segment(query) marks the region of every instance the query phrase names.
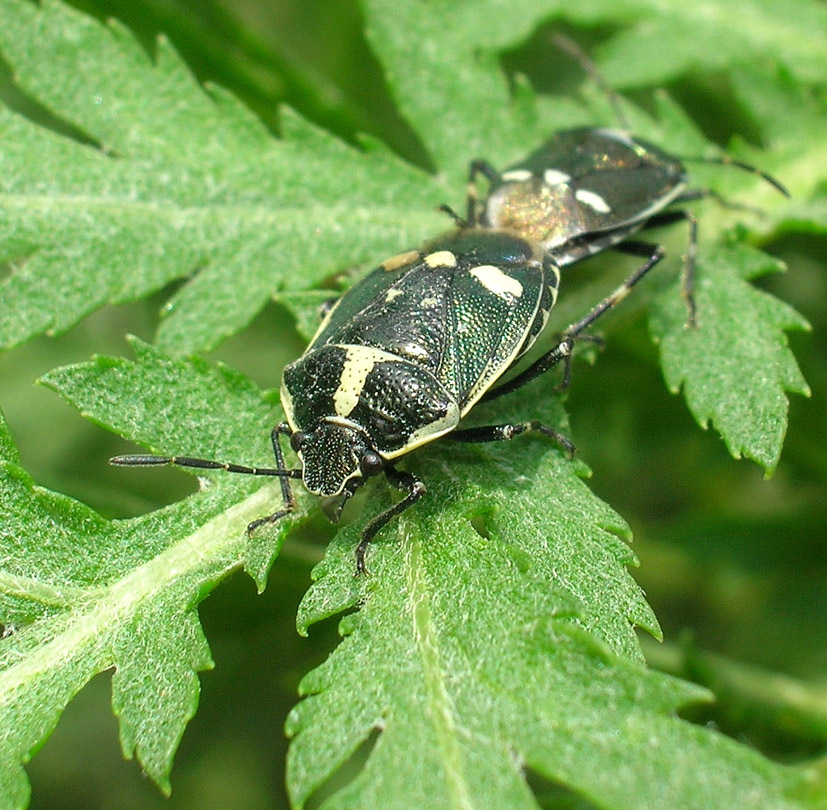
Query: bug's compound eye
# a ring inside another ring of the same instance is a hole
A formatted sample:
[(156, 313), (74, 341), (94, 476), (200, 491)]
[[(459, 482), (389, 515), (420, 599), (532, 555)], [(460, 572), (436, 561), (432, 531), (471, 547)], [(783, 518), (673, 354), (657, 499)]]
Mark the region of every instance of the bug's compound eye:
[(368, 451), (362, 457), (360, 463), (361, 472), (364, 477), (370, 477), (382, 472), (384, 465), (382, 458), (376, 452)]
[(308, 434), (301, 431), (295, 431), (290, 437), (290, 445), (294, 452), (299, 452), (306, 443)]

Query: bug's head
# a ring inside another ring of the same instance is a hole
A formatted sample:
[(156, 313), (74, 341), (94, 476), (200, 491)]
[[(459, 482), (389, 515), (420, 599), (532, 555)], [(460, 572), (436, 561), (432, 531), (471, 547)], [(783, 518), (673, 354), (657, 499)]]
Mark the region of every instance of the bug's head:
[(292, 447), (299, 457), (303, 466), (302, 476), (305, 487), (311, 492), (327, 499), (324, 504), (324, 511), (333, 522), (337, 521), (345, 503), (364, 482), (365, 478), (375, 475), (383, 471), (384, 463), (365, 433), (356, 426), (331, 420), (323, 420), (313, 431), (295, 431), (290, 438)]

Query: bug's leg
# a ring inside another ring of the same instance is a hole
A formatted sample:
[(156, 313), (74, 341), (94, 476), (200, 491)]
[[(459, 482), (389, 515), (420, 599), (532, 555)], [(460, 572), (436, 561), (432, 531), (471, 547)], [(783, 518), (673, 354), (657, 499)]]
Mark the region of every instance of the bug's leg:
[[(571, 382), (572, 356), (572, 352), (570, 352), (563, 360), (563, 372), (562, 379), (555, 388), (559, 391), (565, 391), (569, 386)], [(605, 342), (601, 337), (593, 335), (581, 334), (577, 338), (575, 342), (588, 342), (596, 345), (601, 349), (605, 347)]]
[(575, 342), (573, 338), (564, 337), (560, 342), (521, 373), (496, 388), (490, 389), (481, 397), (480, 401), (489, 401), (509, 393), (520, 388), (533, 379), (549, 370), (561, 362), (569, 363), (569, 359)]
[(399, 489), (408, 493), (403, 499), (371, 520), (362, 531), (360, 542), (355, 552), (356, 560), (356, 575), (367, 574), (365, 559), (367, 548), (377, 533), (395, 517), (418, 501), (426, 492), (426, 488), (423, 482), (409, 472), (401, 472), (390, 466), (386, 466), (385, 473), (388, 481)]
[[(282, 509), (270, 515), (255, 520), (248, 524), (246, 531), (248, 536), (264, 524), (272, 524), (291, 512), (295, 509), (296, 503), (289, 481), (289, 476), (281, 476), (280, 481), (283, 503)], [(285, 421), (274, 427), (271, 433), (271, 440), (276, 461), (276, 469), (286, 471), (284, 457), (280, 442), (280, 435), (291, 436), (293, 432)], [(300, 474), (294, 477), (301, 477), (300, 471), (295, 471)]]
[(326, 300), (320, 305), (319, 310), (319, 315), (320, 321), (324, 319), (338, 302), (341, 296), (336, 296), (330, 298)]
[[(600, 317), (624, 299), (638, 282), (666, 256), (664, 246), (634, 241), (627, 241), (614, 245), (612, 249), (632, 255), (647, 257), (647, 261), (618, 286), (615, 291), (606, 297), (579, 321), (569, 326), (563, 333), (564, 339), (571, 339), (577, 337)], [(688, 212), (678, 211), (662, 215), (665, 217), (674, 215), (675, 219), (690, 218), (694, 223), (694, 218)], [(692, 249), (688, 251), (694, 266), (694, 249), (696, 242), (695, 238), (691, 239)], [(696, 234), (696, 228), (692, 228), (692, 234)], [(672, 220), (664, 219), (663, 224)]]
[[(687, 321), (687, 327), (693, 328), (697, 325), (696, 316), (696, 306), (694, 297), (695, 279), (695, 270), (697, 257), (698, 231), (697, 220), (693, 213), (685, 209), (679, 209), (658, 214), (650, 218), (645, 225), (646, 229), (669, 225), (681, 220), (687, 221), (689, 228), (689, 233), (683, 269), (683, 294), (688, 312)], [(613, 250), (631, 255), (644, 256), (655, 249), (655, 246), (633, 241), (626, 241), (613, 246)], [(681, 201), (692, 198), (680, 197)]]
[[(620, 285), (615, 291), (605, 298), (580, 320), (570, 325), (564, 332), (561, 341), (518, 375), (496, 388), (489, 390), (480, 400), (487, 401), (519, 389), (531, 380), (549, 370), (561, 362), (570, 363), (571, 352), (577, 339), (591, 339), (580, 335), (601, 316), (625, 298), (636, 283), (652, 269), (665, 255), (664, 247), (632, 242), (621, 243), (625, 252), (637, 251), (636, 255), (648, 255), (648, 260)], [(569, 376), (568, 370), (564, 374), (563, 385), (567, 384)]]
[(466, 227), (473, 227), (479, 224), (478, 205), (478, 194), (477, 179), (480, 174), (488, 180), (489, 184), (496, 182), (500, 176), (499, 172), (489, 163), (485, 160), (481, 159), (473, 160), (469, 165), (469, 171), (467, 189), (467, 204)]
[(461, 442), (474, 443), (480, 443), (512, 439), (523, 434), (531, 432), (538, 432), (553, 439), (571, 458), (576, 450), (570, 440), (558, 431), (536, 420), (526, 421), (526, 422), (492, 425), (456, 430), (446, 435), (447, 439)]
[[(690, 211), (680, 210), (663, 212), (652, 217), (644, 224), (646, 229), (673, 223), (680, 219), (685, 219), (689, 224), (690, 234), (684, 266), (684, 295), (689, 313), (688, 320), (688, 327), (696, 327), (696, 310), (694, 298), (695, 270), (697, 251), (697, 222), (695, 217)], [(764, 212), (756, 207), (731, 201), (712, 189), (702, 188), (684, 191), (672, 202), (679, 204), (695, 200), (710, 198), (723, 208), (728, 210), (745, 211), (762, 217)], [(724, 156), (719, 158), (682, 158), (686, 160), (735, 167), (756, 175), (771, 185), (786, 197), (790, 197), (789, 191), (774, 177), (747, 163)], [(614, 248), (623, 250), (623, 242)]]

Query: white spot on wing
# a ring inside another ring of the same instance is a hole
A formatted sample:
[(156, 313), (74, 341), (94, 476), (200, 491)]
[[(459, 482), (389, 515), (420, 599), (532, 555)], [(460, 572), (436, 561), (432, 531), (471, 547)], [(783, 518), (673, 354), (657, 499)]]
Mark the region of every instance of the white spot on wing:
[(584, 189), (580, 189), (575, 192), (575, 196), (578, 201), (590, 207), (594, 210), (600, 213), (609, 213), (611, 209), (604, 199), (597, 193)]
[(403, 290), (396, 288), (390, 288), (386, 294), (385, 298), (386, 302), (391, 302), (396, 298), (403, 294)]
[(599, 128), (594, 131), (610, 140), (613, 140), (626, 146), (632, 149), (636, 149), (636, 145), (634, 141), (628, 133), (621, 130), (609, 128)]
[(429, 355), (427, 350), (422, 346), (418, 344), (409, 342), (395, 348), (398, 354), (404, 358), (412, 358), (424, 361), (428, 359)]
[(441, 267), (455, 267), (457, 263), (456, 257), (451, 251), (445, 250), (443, 251), (439, 251), (425, 256), (424, 260), (427, 265), (432, 268)]
[(544, 182), (549, 185), (557, 185), (566, 183), (570, 181), (571, 177), (570, 175), (562, 171), (555, 169), (547, 169), (543, 175)]
[(532, 178), (532, 171), (525, 169), (513, 169), (503, 173), (501, 176), (501, 180), (508, 182), (520, 182), (528, 180)]
[(473, 276), (489, 291), (498, 296), (503, 298), (512, 297), (518, 298), (522, 295), (523, 289), (522, 285), (514, 278), (506, 274), (498, 267), (491, 265), (482, 265), (472, 268), (469, 272)]

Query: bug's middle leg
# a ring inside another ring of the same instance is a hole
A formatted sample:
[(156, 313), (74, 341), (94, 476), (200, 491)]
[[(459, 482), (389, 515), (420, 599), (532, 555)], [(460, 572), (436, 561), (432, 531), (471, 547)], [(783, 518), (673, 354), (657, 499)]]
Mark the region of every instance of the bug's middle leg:
[(531, 420), (523, 422), (492, 425), (456, 430), (446, 435), (446, 439), (468, 443), (483, 443), (504, 440), (510, 440), (518, 436), (532, 432), (538, 432), (553, 439), (559, 445), (572, 457), (576, 449), (569, 439), (556, 430), (536, 420)]

